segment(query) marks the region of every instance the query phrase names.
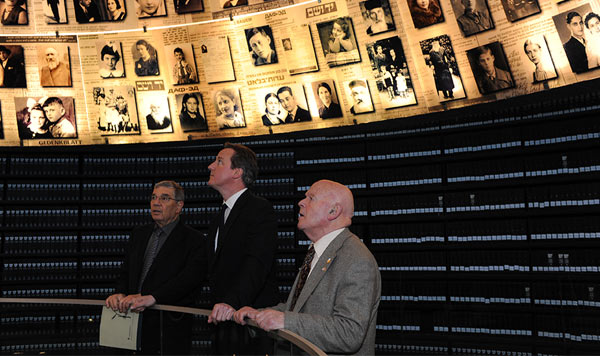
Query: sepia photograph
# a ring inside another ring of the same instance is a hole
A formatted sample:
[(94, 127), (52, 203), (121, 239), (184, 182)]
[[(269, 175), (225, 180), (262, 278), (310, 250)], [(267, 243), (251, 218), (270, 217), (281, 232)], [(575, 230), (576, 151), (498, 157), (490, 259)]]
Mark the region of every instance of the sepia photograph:
[[(119, 86), (115, 87), (97, 87), (93, 88), (93, 102), (98, 109), (97, 128), (103, 136), (116, 135), (133, 135), (140, 134), (140, 126), (136, 110), (135, 91), (133, 86)], [(92, 126), (93, 119), (90, 117), (90, 126)]]
[(502, 5), (507, 18), (511, 23), (516, 21), (530, 16), (541, 12), (541, 10), (537, 0), (501, 0)]
[(343, 117), (343, 114), (338, 94), (337, 93), (334, 81), (330, 79), (313, 82), (311, 84), (313, 95), (313, 99), (318, 109), (320, 119), (330, 119)]
[(198, 131), (207, 131), (208, 127), (206, 119), (202, 97), (201, 93), (197, 92), (191, 92), (193, 93), (177, 94), (176, 96), (177, 110), (179, 117), (179, 121), (183, 132)]
[(226, 0), (221, 4), (222, 9), (228, 9), (234, 7), (243, 6), (248, 5), (248, 0)]
[[(83, 24), (88, 23), (115, 21), (123, 21), (127, 15), (125, 0), (73, 0), (73, 4), (75, 9), (76, 21)], [(56, 1), (54, 0), (46, 0), (49, 1)]]
[(202, 0), (173, 0), (176, 13), (180, 14), (198, 12), (204, 12), (204, 5)]
[(455, 55), (450, 39), (449, 35), (444, 35), (426, 40), (420, 42), (421, 50), (427, 66), (431, 72), (431, 77), (435, 84), (437, 97), (440, 102), (464, 98), (466, 96)]
[(395, 30), (395, 25), (390, 6), (388, 0), (368, 0), (359, 2), (360, 7), (364, 22), (369, 25), (366, 30), (366, 34), (373, 35)]
[(235, 88), (226, 88), (220, 90), (214, 91), (212, 96), (213, 100), (213, 103), (217, 117), (216, 118), (216, 122), (219, 129), (241, 128), (246, 127), (246, 124), (241, 103), (241, 99), (239, 93), (239, 89)]
[(124, 78), (125, 76), (122, 47), (121, 42), (117, 41), (97, 41), (96, 45), (99, 61), (99, 76), (104, 79), (117, 78)]
[(528, 78), (530, 82), (535, 83), (541, 82), (556, 78), (558, 76), (549, 50), (544, 35), (539, 34), (528, 38), (523, 43), (523, 51), (530, 64), (528, 67)]
[(49, 43), (49, 44), (36, 45), (38, 56), (39, 71), (40, 79), (40, 83), (42, 87), (72, 87), (70, 55), (70, 49), (68, 45), (63, 43)]
[(333, 21), (317, 23), (317, 27), (322, 48), (327, 64), (332, 67), (353, 63), (360, 62), (360, 55), (354, 31), (351, 17), (341, 17)]
[(134, 45), (132, 49), (132, 53), (135, 64), (135, 71), (136, 75), (141, 77), (146, 76), (157, 76), (160, 74), (158, 60), (158, 56), (155, 48), (149, 42), (144, 39), (139, 39)]
[(169, 68), (171, 68), (172, 79), (173, 85), (180, 85), (198, 83), (198, 77), (193, 47), (191, 43), (182, 43), (180, 44), (165, 46), (165, 51)]
[(74, 138), (78, 138), (74, 106), (74, 101), (72, 97), (14, 97), (18, 131), (20, 139)]
[(494, 25), (490, 11), (486, 0), (453, 0), (451, 1), (458, 26), (465, 37), (488, 30), (493, 29)]
[(348, 102), (352, 104), (350, 111), (353, 115), (355, 115), (373, 112), (374, 111), (374, 107), (369, 89), (368, 83), (366, 79), (355, 79), (343, 83), (343, 86), (346, 93), (346, 97)]
[(408, 2), (409, 8), (411, 15), (413, 21), (414, 27), (418, 29), (426, 27), (439, 23), (444, 22), (444, 18), (442, 10), (440, 5), (439, 0), (407, 0)]
[(3, 26), (24, 25), (28, 25), (28, 13), (27, 4), (25, 0), (0, 0), (0, 22)]
[(260, 112), (264, 113), (262, 117), (263, 126), (269, 126), (281, 124), (285, 124), (308, 121), (313, 121), (309, 111), (304, 90), (301, 84), (290, 84), (284, 86), (269, 88), (256, 91), (256, 98)]
[(301, 24), (299, 25), (294, 25), (284, 29), (280, 32), (282, 36), (281, 43), (284, 50), (280, 54), (280, 60), (284, 62), (287, 69), (290, 75), (295, 75), (317, 71), (319, 69), (312, 35), (309, 24)]
[(560, 13), (553, 17), (554, 24), (563, 45), (564, 50), (571, 68), (572, 72), (579, 74), (598, 67), (600, 64), (598, 58), (600, 54), (600, 32), (598, 16), (591, 8), (590, 4), (585, 4)]
[(233, 81), (235, 80), (235, 75), (229, 42), (229, 38), (226, 36), (216, 36), (214, 37), (203, 38), (199, 40), (200, 46), (200, 64), (203, 70), (206, 82), (210, 84), (215, 83)]
[(136, 0), (135, 4), (137, 17), (141, 19), (143, 18), (160, 17), (167, 15), (165, 1), (163, 0)]
[(146, 125), (150, 133), (173, 133), (173, 127), (170, 112), (170, 108), (168, 98), (162, 91), (157, 90), (155, 91), (137, 91), (137, 110), (140, 118), (145, 117)]
[(467, 51), (467, 56), (479, 90), (481, 94), (487, 94), (511, 88), (515, 86), (512, 74), (509, 67), (505, 53), (500, 42), (497, 41), (483, 46), (477, 47)]
[(252, 63), (256, 66), (278, 63), (278, 57), (275, 48), (275, 44), (271, 28), (267, 24), (267, 26), (256, 27), (248, 29), (245, 29), (245, 33), (249, 52), (251, 56)]
[(0, 45), (0, 64), (3, 68), (3, 74), (0, 78), (0, 88), (26, 88), (25, 61), (23, 47), (18, 45)]
[(99, 7), (96, 0), (73, 0), (74, 10), (75, 8), (76, 21), (81, 24), (99, 22), (103, 21), (102, 16), (101, 18)]
[(276, 94), (278, 89), (277, 87), (273, 88), (261, 89), (256, 91), (256, 99), (259, 104), (259, 110), (262, 114), (261, 119), (264, 126), (269, 126), (285, 124), (285, 119), (287, 115), (287, 111), (282, 106)]
[(412, 105), (416, 104), (416, 98), (406, 59), (401, 41), (397, 35), (389, 38), (366, 44), (366, 48), (368, 53), (371, 64), (372, 73), (377, 85), (377, 90), (384, 109)]
[(48, 24), (61, 24), (68, 23), (68, 20), (66, 8), (66, 0), (47, 0), (42, 2), (43, 11), (45, 22)]

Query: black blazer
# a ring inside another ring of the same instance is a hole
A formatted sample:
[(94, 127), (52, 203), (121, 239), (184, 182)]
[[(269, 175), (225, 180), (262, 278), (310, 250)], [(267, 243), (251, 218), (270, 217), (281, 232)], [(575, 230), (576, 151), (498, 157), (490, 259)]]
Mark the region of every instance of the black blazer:
[(302, 108), (298, 106), (297, 109), (296, 114), (293, 119), (292, 121), (291, 118), (288, 113), (288, 115), (285, 121), (287, 123), (296, 122), (311, 121), (312, 119), (310, 114), (307, 110)]
[[(193, 304), (196, 291), (205, 279), (206, 266), (203, 257), (203, 249), (205, 241), (199, 232), (187, 226), (180, 220), (166, 240), (155, 259), (143, 283), (141, 295), (152, 295), (158, 304), (189, 306)], [(136, 294), (144, 259), (144, 255), (148, 241), (154, 228), (154, 224), (148, 224), (133, 230), (130, 239), (124, 262), (122, 266), (115, 293)], [(192, 319), (191, 315), (167, 312), (163, 316), (163, 351), (167, 354), (180, 354), (189, 353), (191, 342), (191, 329)], [(142, 352), (147, 353), (153, 353), (160, 348), (160, 317), (157, 311), (147, 310), (142, 313)]]
[(563, 45), (572, 70), (575, 73), (580, 73), (588, 70), (588, 63), (585, 46), (583, 44), (573, 37), (572, 37)]
[(226, 303), (237, 309), (243, 306), (251, 306), (257, 308), (275, 305), (278, 301), (278, 289), (275, 277), (275, 260), (277, 229), (276, 217), (271, 203), (264, 199), (256, 196), (247, 190), (239, 197), (229, 215), (224, 230), (219, 233), (219, 240), (223, 239), (221, 247), (214, 252), (214, 243), (216, 232), (218, 228), (218, 214), (213, 217), (208, 236), (209, 282), (211, 289), (213, 303)]

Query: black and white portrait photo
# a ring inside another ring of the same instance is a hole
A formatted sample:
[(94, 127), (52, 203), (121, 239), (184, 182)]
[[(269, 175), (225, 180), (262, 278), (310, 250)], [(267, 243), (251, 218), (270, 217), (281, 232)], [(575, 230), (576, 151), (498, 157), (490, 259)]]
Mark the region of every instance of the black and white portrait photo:
[(385, 109), (412, 105), (416, 104), (416, 99), (409, 70), (401, 41), (398, 35), (388, 38), (365, 44), (370, 58), (372, 72), (377, 85), (377, 90), (383, 106)]
[(75, 10), (76, 20), (77, 22), (82, 24), (89, 23), (99, 22), (103, 21), (100, 12), (99, 7), (96, 0), (73, 0), (73, 5)]
[(535, 14), (541, 12), (541, 10), (537, 0), (501, 0), (502, 5), (507, 18), (511, 22), (513, 22)]
[(37, 45), (38, 61), (39, 65), (40, 81), (41, 86), (46, 87), (72, 87), (70, 55), (69, 56), (70, 50), (68, 44), (58, 43), (49, 43), (51, 44)]
[[(560, 13), (553, 17), (554, 24), (563, 45), (564, 50), (573, 73), (582, 73), (599, 66), (598, 60), (594, 61), (593, 57), (598, 55), (600, 45), (596, 36), (592, 37), (592, 31), (586, 27), (586, 18), (588, 19), (587, 24), (593, 27), (596, 22), (595, 16), (587, 14), (594, 14), (589, 4), (585, 4)], [(598, 32), (594, 30), (594, 35)]]
[(138, 112), (140, 117), (145, 117), (147, 127), (150, 133), (173, 133), (173, 128), (168, 98), (162, 91), (137, 91), (137, 98)]
[[(73, 0), (73, 4), (75, 9), (76, 21), (83, 24), (88, 23), (115, 21), (123, 21), (127, 15), (127, 11), (125, 3), (125, 0)], [(49, 1), (56, 1), (54, 0), (46, 0)]]
[(3, 26), (24, 25), (28, 25), (28, 15), (27, 4), (25, 0), (0, 0), (0, 22)]
[(98, 109), (97, 128), (103, 136), (114, 135), (131, 135), (140, 134), (140, 127), (135, 105), (135, 91), (133, 86), (119, 86), (115, 87), (97, 87), (93, 89), (93, 102)]
[(256, 27), (245, 29), (245, 34), (249, 52), (251, 56), (252, 63), (256, 66), (260, 66), (269, 64), (278, 63), (278, 57), (275, 48), (275, 44), (271, 28), (267, 24), (267, 26)]
[(96, 41), (96, 48), (98, 53), (99, 65), (99, 76), (104, 79), (117, 78), (121, 78), (125, 77), (122, 47), (121, 42), (117, 41)]
[(528, 80), (533, 83), (543, 82), (557, 77), (557, 73), (544, 36), (540, 34), (527, 38), (523, 43), (523, 51), (527, 58), (530, 65), (528, 66), (529, 70)]
[(313, 82), (311, 84), (313, 95), (313, 99), (316, 104), (321, 119), (331, 119), (344, 117), (340, 103), (340, 99), (337, 93), (334, 81), (331, 79), (326, 79)]
[(494, 42), (487, 45), (477, 47), (467, 51), (467, 55), (479, 90), (481, 94), (487, 94), (514, 87), (515, 85), (502, 45), (498, 42)]
[(373, 35), (395, 30), (395, 25), (388, 0), (368, 0), (359, 2), (360, 9), (363, 15), (363, 20), (369, 25), (366, 31), (367, 35)]
[(20, 139), (66, 138), (78, 138), (75, 115), (74, 102), (73, 97), (61, 97), (51, 96), (49, 97), (15, 97), (14, 99), (17, 116), (17, 123)]
[(200, 12), (204, 11), (204, 5), (202, 0), (173, 0), (176, 13), (180, 14), (196, 12)]
[(192, 93), (178, 94), (176, 95), (177, 109), (180, 125), (183, 131), (183, 132), (198, 131), (207, 131), (208, 127), (204, 110), (204, 106), (201, 93), (197, 92), (190, 92)]
[(425, 40), (420, 42), (421, 50), (426, 64), (431, 72), (431, 77), (435, 84), (436, 92), (439, 102), (463, 98), (466, 97), (453, 48), (448, 35), (443, 35), (431, 39)]
[(19, 45), (14, 45), (0, 44), (0, 65), (3, 69), (2, 74), (0, 77), (0, 88), (25, 88), (27, 87), (25, 71), (25, 60), (23, 47)]
[(488, 7), (487, 0), (453, 0), (451, 1), (458, 26), (465, 37), (482, 32), (494, 28), (494, 24)]
[(239, 94), (239, 89), (235, 88), (226, 88), (214, 91), (212, 96), (216, 114), (216, 122), (219, 129), (241, 128), (246, 127), (246, 124), (242, 108), (240, 95)]
[(407, 0), (408, 2), (409, 8), (414, 25), (416, 29), (427, 27), (444, 21), (443, 13), (440, 5), (439, 0)]
[(373, 112), (374, 111), (374, 107), (371, 96), (368, 83), (366, 79), (361, 78), (344, 82), (343, 84), (344, 90), (346, 94), (347, 101), (352, 104), (350, 111), (353, 115), (355, 115)]
[(167, 15), (166, 11), (165, 0), (136, 0), (135, 4), (136, 6), (136, 13), (138, 18), (162, 17)]
[(256, 98), (261, 116), (262, 124), (265, 126), (269, 126), (285, 124), (285, 119), (288, 113), (281, 104), (277, 95), (278, 87), (273, 87), (275, 88), (260, 89), (256, 91)]
[(160, 73), (159, 69), (158, 56), (157, 52), (154, 46), (144, 39), (139, 39), (141, 40), (136, 41), (132, 49), (132, 53), (135, 64), (135, 71), (136, 75), (143, 77), (144, 76), (158, 76)]
[(172, 79), (174, 85), (181, 85), (198, 83), (198, 78), (193, 48), (191, 43), (181, 43), (179, 44), (166, 46), (165, 49), (168, 64), (171, 69)]
[(68, 21), (66, 7), (66, 0), (46, 0), (42, 2), (43, 10), (45, 22), (48, 24), (60, 24), (67, 23)]
[(351, 17), (341, 17), (333, 21), (317, 23), (317, 27), (322, 48), (327, 64), (331, 67), (353, 63), (360, 62), (360, 56)]

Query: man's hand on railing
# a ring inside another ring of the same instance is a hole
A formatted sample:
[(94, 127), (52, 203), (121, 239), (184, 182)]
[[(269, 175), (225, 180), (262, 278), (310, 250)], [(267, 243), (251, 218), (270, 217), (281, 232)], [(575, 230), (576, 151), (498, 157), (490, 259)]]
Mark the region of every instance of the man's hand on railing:
[(125, 295), (121, 293), (117, 293), (119, 294), (114, 294), (108, 297), (105, 301), (105, 306), (115, 311), (119, 310), (119, 306), (120, 302), (124, 297), (125, 299)]
[(235, 309), (229, 305), (225, 303), (219, 303), (215, 304), (209, 317), (208, 318), (208, 323), (214, 323), (215, 325), (223, 321), (228, 321), (232, 319)]
[(267, 331), (282, 329), (284, 326), (284, 313), (271, 309), (264, 309), (259, 311), (251, 307), (246, 306), (240, 309), (234, 313), (233, 317), (236, 322), (244, 326), (246, 323), (245, 319), (248, 318), (254, 320), (259, 327)]
[(236, 311), (233, 315), (234, 320), (239, 324), (243, 325), (247, 325), (245, 319), (247, 318), (251, 319), (255, 319), (255, 317), (258, 312), (257, 310), (251, 307), (247, 306), (244, 307)]
[(155, 298), (151, 295), (146, 295), (142, 296), (138, 294), (136, 298), (134, 298), (132, 303), (130, 306), (131, 310), (135, 312), (142, 312), (147, 308), (153, 306), (156, 302)]

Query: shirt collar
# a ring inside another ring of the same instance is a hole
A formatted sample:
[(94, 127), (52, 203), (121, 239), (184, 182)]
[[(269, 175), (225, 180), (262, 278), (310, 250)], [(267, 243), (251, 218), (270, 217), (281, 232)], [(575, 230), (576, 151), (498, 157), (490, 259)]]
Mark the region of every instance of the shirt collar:
[(330, 244), (344, 229), (345, 228), (341, 228), (333, 231), (325, 235), (313, 244), (314, 250), (315, 248), (315, 253), (317, 258), (316, 258), (312, 260), (316, 262), (324, 252)]
[[(179, 222), (179, 218), (178, 216), (175, 220), (170, 223), (166, 225), (161, 228), (163, 231), (165, 235), (163, 236), (169, 236), (172, 231), (173, 231), (175, 227)], [(155, 226), (158, 227), (158, 225)]]
[(244, 188), (234, 194), (228, 199), (225, 202), (224, 200), (224, 204), (226, 204), (229, 209), (232, 209), (238, 199), (248, 188)]

